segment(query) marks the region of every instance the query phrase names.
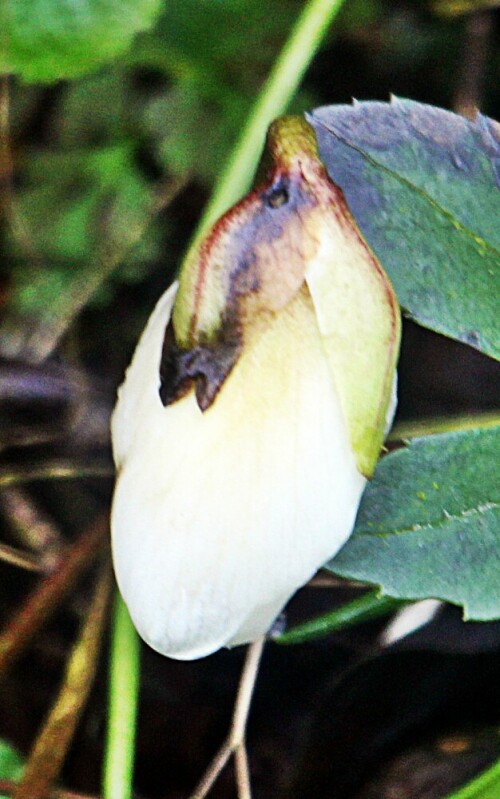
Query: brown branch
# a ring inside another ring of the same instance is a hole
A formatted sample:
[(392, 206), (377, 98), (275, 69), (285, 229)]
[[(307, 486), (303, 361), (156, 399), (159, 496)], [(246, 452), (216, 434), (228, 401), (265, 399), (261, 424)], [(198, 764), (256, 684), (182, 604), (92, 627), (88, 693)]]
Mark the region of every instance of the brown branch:
[[(100, 799), (100, 797), (93, 795), (77, 793), (77, 792), (62, 790), (54, 790), (50, 795), (50, 799)], [(0, 793), (9, 795), (12, 794), (18, 784), (10, 780), (0, 779)]]
[(88, 464), (82, 463), (80, 464), (71, 459), (58, 459), (52, 461), (48, 460), (39, 465), (24, 467), (10, 467), (0, 470), (0, 489), (24, 483), (42, 480), (65, 479), (74, 479), (100, 477), (112, 477), (115, 472), (111, 463), (103, 460)]
[(14, 547), (0, 543), (0, 561), (33, 572), (42, 572), (47, 571), (42, 559), (28, 552), (24, 552)]
[(481, 10), (469, 15), (465, 24), (465, 38), (453, 107), (456, 112), (470, 119), (474, 119), (481, 106), (481, 101), (485, 71), (488, 60), (489, 47), (493, 26), (493, 19), (490, 11)]
[(9, 522), (10, 526), (18, 541), (38, 555), (36, 559), (31, 556), (37, 569), (48, 573), (54, 570), (59, 564), (67, 546), (58, 528), (48, 516), (41, 509), (27, 490), (22, 487), (12, 486), (3, 490), (1, 494), (3, 511)]
[(107, 616), (107, 610), (112, 584), (112, 576), (109, 564), (105, 564), (102, 570), (89, 611), (82, 628), (80, 636), (74, 647), (68, 663), (63, 683), (58, 697), (49, 712), (32, 750), (20, 781), (13, 792), (13, 799), (49, 799), (53, 784), (58, 778), (77, 725), (91, 689), (96, 673), (102, 636)]
[(9, 115), (10, 103), (9, 80), (8, 76), (4, 75), (0, 77), (0, 215), (7, 212), (11, 202), (13, 171), (13, 162), (11, 152), (9, 132)]
[(108, 538), (108, 518), (103, 513), (68, 551), (66, 558), (58, 569), (41, 581), (33, 593), (10, 621), (0, 637), (0, 678), (4, 676), (8, 670), (29, 644), (34, 636), (55, 611), (63, 599), (74, 586), (75, 582), (101, 551)]

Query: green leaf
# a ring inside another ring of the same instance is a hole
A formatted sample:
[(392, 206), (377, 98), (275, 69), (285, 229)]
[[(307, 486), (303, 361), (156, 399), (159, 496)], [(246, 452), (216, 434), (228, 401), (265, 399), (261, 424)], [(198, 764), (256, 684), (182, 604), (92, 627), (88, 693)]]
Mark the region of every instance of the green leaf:
[(391, 103), (368, 102), (326, 107), (315, 110), (309, 120), (317, 132), (321, 156), (333, 180), (343, 189), (350, 207), (363, 233), (391, 278), (402, 306), (418, 323), (475, 347), (500, 359), (500, 338), (498, 320), (500, 312), (500, 190), (500, 141), (497, 123), (481, 115), (473, 122), (444, 110), (406, 100), (393, 99)]
[(151, 26), (161, 6), (161, 0), (5, 0), (0, 6), (0, 30), (2, 34), (0, 49), (0, 71), (20, 74), (26, 81), (52, 81), (84, 74), (113, 59), (128, 48), (135, 34)]
[[(23, 761), (21, 757), (13, 747), (8, 744), (5, 740), (0, 739), (0, 779), (15, 781), (19, 780), (23, 767)], [(4, 794), (0, 795), (0, 799), (8, 799), (7, 795)]]
[[(49, 261), (64, 263), (86, 260), (95, 248), (106, 225), (112, 223), (112, 235), (120, 240), (123, 234), (120, 221), (129, 215), (142, 216), (150, 198), (148, 184), (141, 175), (134, 161), (134, 146), (132, 141), (121, 141), (108, 147), (31, 152), (23, 174), (24, 187), (18, 194), (19, 207), (30, 233), (35, 251)], [(130, 218), (126, 218), (125, 228), (132, 223)]]
[[(26, 263), (26, 245), (21, 234), (11, 235), (8, 245), (18, 267), (14, 269), (9, 308), (2, 320), (0, 349), (4, 355), (25, 355), (36, 360), (46, 357), (74, 317), (102, 285), (104, 281), (141, 236), (151, 215), (151, 189), (136, 167), (133, 142), (123, 141), (113, 146), (78, 150), (37, 152), (27, 161), (18, 203), (25, 229), (29, 231), (29, 247), (38, 257)], [(142, 249), (144, 267), (155, 256), (155, 248), (148, 238), (149, 246)]]
[(445, 799), (498, 799), (500, 792), (500, 760), (498, 760), (488, 769), (472, 780), (460, 789), (448, 795)]
[(498, 478), (498, 465), (500, 461), (500, 426), (492, 428), (470, 430), (414, 439), (408, 447), (394, 452), (381, 460), (363, 498), (353, 536), (327, 567), (338, 575), (379, 585), (383, 593), (399, 599), (439, 598), (464, 607), (465, 619), (492, 620), (500, 617), (500, 482)]

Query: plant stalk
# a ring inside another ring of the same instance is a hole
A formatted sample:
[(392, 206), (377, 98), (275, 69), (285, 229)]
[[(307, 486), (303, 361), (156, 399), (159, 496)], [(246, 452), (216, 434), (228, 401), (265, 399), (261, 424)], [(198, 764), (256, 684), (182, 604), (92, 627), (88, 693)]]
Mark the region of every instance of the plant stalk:
[(267, 129), (272, 120), (284, 112), (299, 86), (304, 74), (316, 53), (331, 23), (343, 5), (344, 0), (310, 0), (303, 9), (255, 102), (240, 137), (228, 159), (198, 226), (194, 239), (194, 244), (216, 220), (247, 191), (258, 162)]
[(140, 644), (127, 609), (120, 595), (118, 593), (115, 601), (110, 663), (108, 724), (103, 777), (103, 799), (132, 799), (133, 770), (140, 675)]

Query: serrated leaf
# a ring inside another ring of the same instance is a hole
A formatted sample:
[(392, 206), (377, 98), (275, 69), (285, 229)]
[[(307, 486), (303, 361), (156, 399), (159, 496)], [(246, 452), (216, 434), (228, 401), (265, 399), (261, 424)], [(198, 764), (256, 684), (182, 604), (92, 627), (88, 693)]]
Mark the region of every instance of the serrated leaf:
[(398, 599), (418, 599), (434, 597), (463, 606), (466, 619), (485, 620), (500, 618), (500, 482), (498, 478), (498, 465), (500, 461), (500, 426), (487, 429), (477, 429), (413, 439), (409, 446), (383, 458), (364, 494), (353, 535), (346, 545), (328, 565), (330, 570), (341, 576), (379, 585), (383, 593)]
[(481, 115), (473, 122), (444, 110), (406, 100), (395, 99), (390, 103), (368, 102), (319, 108), (308, 118), (317, 133), (321, 156), (333, 180), (342, 187), (352, 211), (364, 235), (393, 281), (400, 302), (409, 315), (422, 325), (469, 344), (500, 359), (500, 336), (499, 332), (500, 298), (500, 128), (497, 122)]
[(125, 51), (130, 44), (135, 34), (150, 27), (161, 7), (161, 0), (5, 0), (0, 6), (0, 70), (21, 75), (26, 81), (51, 81), (77, 76), (91, 71)]

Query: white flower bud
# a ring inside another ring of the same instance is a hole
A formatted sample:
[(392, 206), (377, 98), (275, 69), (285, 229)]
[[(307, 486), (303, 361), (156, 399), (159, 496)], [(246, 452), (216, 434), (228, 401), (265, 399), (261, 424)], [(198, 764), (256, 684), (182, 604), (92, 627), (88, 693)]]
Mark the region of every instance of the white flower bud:
[(271, 129), (269, 144), (274, 163), (269, 179), (221, 219), (185, 265), (179, 281), (160, 300), (147, 325), (120, 391), (111, 429), (118, 475), (112, 515), (113, 555), (118, 584), (140, 635), (157, 651), (180, 660), (209, 655), (221, 647), (250, 642), (265, 633), (293, 593), (339, 550), (351, 533), (363, 488), (377, 458), (390, 403), (399, 338), (399, 313), (389, 281), (356, 228), (338, 188), (329, 180), (316, 155), (313, 130), (302, 120), (286, 117)]

